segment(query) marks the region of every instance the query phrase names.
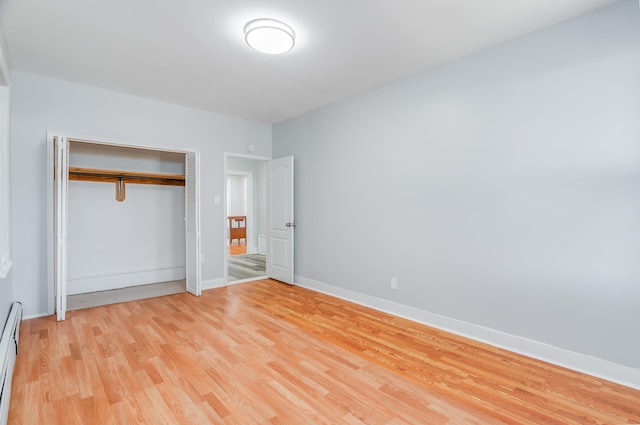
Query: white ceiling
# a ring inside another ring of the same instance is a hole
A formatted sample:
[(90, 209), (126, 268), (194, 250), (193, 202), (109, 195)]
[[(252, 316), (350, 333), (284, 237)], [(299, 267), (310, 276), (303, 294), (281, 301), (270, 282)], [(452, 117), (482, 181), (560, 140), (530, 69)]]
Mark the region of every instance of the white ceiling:
[[(176, 0), (0, 0), (0, 22), (5, 34), (11, 66), (15, 69), (263, 122), (277, 122), (426, 69), (613, 3), (618, 0)], [(296, 46), (288, 53), (277, 56), (260, 54), (245, 45), (243, 27), (250, 20), (263, 17), (275, 18), (288, 23), (296, 32)]]

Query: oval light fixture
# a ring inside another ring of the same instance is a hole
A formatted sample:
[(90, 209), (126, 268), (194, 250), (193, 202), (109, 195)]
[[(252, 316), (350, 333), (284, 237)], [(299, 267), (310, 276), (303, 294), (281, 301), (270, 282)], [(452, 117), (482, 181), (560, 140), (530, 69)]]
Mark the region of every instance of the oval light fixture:
[(295, 34), (292, 28), (282, 22), (271, 19), (262, 18), (253, 20), (246, 24), (244, 29), (246, 42), (249, 46), (258, 51), (269, 54), (277, 54), (284, 53), (292, 49), (295, 43)]

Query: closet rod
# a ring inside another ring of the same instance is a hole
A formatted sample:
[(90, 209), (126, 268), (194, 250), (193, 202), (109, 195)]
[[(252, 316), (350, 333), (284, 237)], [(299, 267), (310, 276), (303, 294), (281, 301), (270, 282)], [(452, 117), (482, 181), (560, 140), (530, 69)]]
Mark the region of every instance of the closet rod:
[(120, 179), (124, 182), (128, 183), (185, 186), (185, 179), (184, 175), (176, 174), (154, 173), (99, 169), (76, 167), (69, 167), (69, 179), (83, 181), (110, 182), (116, 181)]
[(119, 202), (125, 201), (126, 183), (139, 184), (169, 185), (174, 186), (185, 186), (185, 176), (177, 174), (154, 173), (99, 169), (76, 167), (69, 167), (69, 180), (81, 181), (104, 182), (115, 183), (116, 191), (116, 200)]

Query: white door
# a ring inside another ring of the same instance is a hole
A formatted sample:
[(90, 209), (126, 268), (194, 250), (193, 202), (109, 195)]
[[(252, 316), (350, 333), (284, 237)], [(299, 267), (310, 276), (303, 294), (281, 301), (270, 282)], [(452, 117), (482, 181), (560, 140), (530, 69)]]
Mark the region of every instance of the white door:
[(186, 285), (187, 291), (197, 296), (201, 296), (201, 257), (200, 250), (201, 246), (200, 237), (200, 196), (199, 192), (200, 174), (199, 170), (200, 160), (199, 152), (190, 152), (185, 155), (185, 211), (186, 233)]
[(293, 156), (268, 161), (267, 186), (268, 205), (267, 210), (267, 260), (266, 269), (268, 277), (290, 284), (294, 284), (294, 202), (293, 195), (294, 167)]
[(68, 159), (69, 157), (67, 136), (54, 136), (53, 140), (54, 146), (54, 162), (55, 166), (54, 177), (54, 188), (55, 188), (53, 212), (54, 226), (54, 277), (55, 299), (55, 308), (58, 321), (65, 320), (67, 304), (67, 251), (66, 247), (67, 235), (68, 175)]

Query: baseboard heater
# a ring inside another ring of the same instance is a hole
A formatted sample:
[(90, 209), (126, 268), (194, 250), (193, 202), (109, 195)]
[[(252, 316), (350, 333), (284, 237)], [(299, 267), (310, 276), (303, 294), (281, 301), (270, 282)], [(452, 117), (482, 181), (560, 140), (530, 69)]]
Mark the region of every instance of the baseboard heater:
[(22, 317), (22, 305), (17, 302), (12, 304), (7, 321), (4, 327), (0, 341), (0, 425), (6, 425), (8, 421), (12, 378), (18, 347), (19, 328)]

